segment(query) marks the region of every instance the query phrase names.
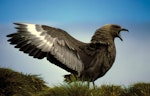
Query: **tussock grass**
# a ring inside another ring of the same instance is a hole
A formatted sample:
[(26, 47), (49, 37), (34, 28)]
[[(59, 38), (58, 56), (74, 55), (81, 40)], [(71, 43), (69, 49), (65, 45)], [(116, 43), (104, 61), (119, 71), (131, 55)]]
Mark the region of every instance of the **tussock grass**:
[(16, 72), (10, 69), (4, 68), (0, 68), (0, 96), (150, 96), (150, 83), (136, 83), (127, 87), (125, 87), (117, 85), (102, 85), (98, 87), (98, 86), (94, 89), (93, 87), (89, 87), (87, 82), (78, 82), (76, 81), (72, 83), (65, 83), (57, 85), (58, 86), (50, 87), (46, 86), (44, 81), (39, 76), (35, 75), (29, 75)]
[(67, 83), (61, 84), (58, 86), (54, 86), (56, 87), (51, 88), (47, 94), (47, 95), (52, 96), (89, 96), (88, 93), (92, 90), (89, 90), (89, 88), (87, 84), (79, 82), (75, 82), (73, 83)]
[(125, 93), (123, 88), (121, 86), (115, 85), (103, 85), (100, 87), (98, 87), (96, 92), (92, 92), (94, 93), (98, 93), (93, 96), (124, 96)]
[(139, 82), (141, 83), (136, 83), (132, 85), (129, 85), (131, 86), (127, 89), (125, 90), (128, 92), (126, 92), (128, 96), (150, 96), (150, 83), (145, 83)]
[(41, 80), (43, 79), (39, 77), (40, 76), (34, 75), (25, 75), (21, 73), (13, 71), (13, 70), (5, 68), (0, 68), (0, 96), (32, 96), (40, 91), (42, 91), (48, 88), (45, 84), (45, 81)]
[(90, 88), (89, 89), (88, 84), (85, 84), (81, 82), (76, 82), (71, 84), (64, 83), (66, 84), (62, 84), (58, 86), (56, 86), (52, 88), (45, 94), (42, 95), (45, 96), (150, 96), (150, 83), (138, 83), (128, 86), (130, 87), (125, 87), (117, 85), (102, 85), (99, 87), (94, 88), (96, 89)]

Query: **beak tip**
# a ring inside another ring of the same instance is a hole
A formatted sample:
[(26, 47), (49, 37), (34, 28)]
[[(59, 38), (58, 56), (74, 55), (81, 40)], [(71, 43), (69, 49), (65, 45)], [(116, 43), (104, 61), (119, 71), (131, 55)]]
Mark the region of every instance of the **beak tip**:
[(129, 30), (124, 28), (123, 27), (121, 31), (125, 31), (129, 32)]
[(118, 38), (122, 41), (124, 40), (120, 37)]

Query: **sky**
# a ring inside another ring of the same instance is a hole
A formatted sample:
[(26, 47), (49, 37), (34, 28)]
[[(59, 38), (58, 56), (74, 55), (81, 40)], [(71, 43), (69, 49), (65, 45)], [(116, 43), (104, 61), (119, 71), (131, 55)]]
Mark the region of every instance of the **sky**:
[(66, 71), (56, 66), (45, 59), (39, 60), (31, 57), (15, 48), (7, 42), (8, 39), (6, 35), (16, 32), (13, 23), (16, 22), (20, 22), (33, 23), (47, 25), (62, 29), (66, 31), (77, 39), (84, 42), (90, 42), (91, 36), (94, 34), (95, 30), (104, 25), (109, 23), (113, 24), (117, 24), (129, 30), (129, 33), (123, 32), (121, 33), (123, 40), (123, 42), (118, 39), (115, 39), (117, 54), (115, 62), (111, 69), (106, 73), (106, 75), (99, 79), (95, 82), (98, 86), (102, 84), (110, 84), (129, 85), (138, 82), (150, 82), (150, 62), (149, 64), (150, 56), (150, 10), (150, 0), (12, 0), (14, 1), (6, 0), (0, 0), (0, 67), (10, 68), (19, 72), (26, 74), (37, 74), (45, 80), (47, 84), (51, 86), (63, 83), (63, 75), (68, 74)]

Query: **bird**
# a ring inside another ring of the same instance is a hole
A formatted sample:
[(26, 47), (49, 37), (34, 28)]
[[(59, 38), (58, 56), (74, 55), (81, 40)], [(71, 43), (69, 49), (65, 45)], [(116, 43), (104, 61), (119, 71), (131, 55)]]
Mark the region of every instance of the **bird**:
[(17, 32), (7, 35), (8, 39), (8, 42), (16, 48), (17, 48), (32, 57), (39, 59), (47, 58), (48, 61), (69, 72), (70, 72), (70, 74), (64, 75), (65, 81), (71, 80), (71, 76), (76, 78), (80, 81), (84, 81), (93, 82), (93, 86), (94, 84), (95, 86), (94, 81), (101, 77), (105, 75), (112, 66), (115, 60), (116, 55), (115, 38), (118, 37), (122, 42), (123, 40), (121, 36), (121, 31), (125, 31), (128, 32), (128, 29), (126, 29), (116, 24), (107, 24), (97, 29), (92, 37), (90, 42), (89, 43), (85, 43), (81, 41), (78, 40), (65, 31), (59, 28), (52, 27), (50, 26), (37, 24), (23, 23), (14, 23), (16, 27)]

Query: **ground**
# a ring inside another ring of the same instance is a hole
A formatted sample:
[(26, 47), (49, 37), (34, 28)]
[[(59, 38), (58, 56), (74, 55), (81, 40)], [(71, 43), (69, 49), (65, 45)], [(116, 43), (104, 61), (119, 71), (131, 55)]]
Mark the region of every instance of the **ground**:
[(89, 88), (87, 83), (80, 82), (68, 83), (64, 83), (53, 87), (47, 86), (44, 80), (39, 76), (35, 75), (31, 75), (20, 73), (10, 69), (6, 68), (0, 68), (0, 73), (3, 73), (1, 74), (0, 75), (0, 96), (150, 96), (150, 83), (136, 83), (131, 85), (127, 87), (125, 87), (117, 85), (105, 85), (97, 86), (94, 90), (93, 88)]

